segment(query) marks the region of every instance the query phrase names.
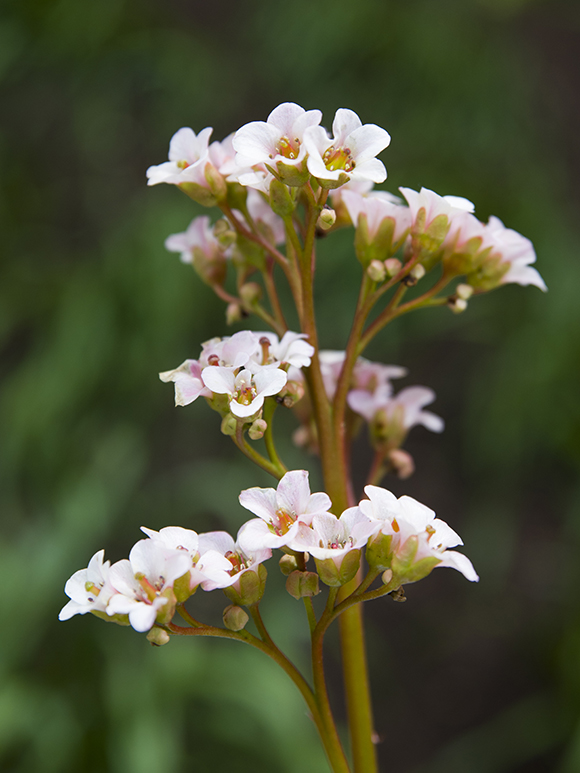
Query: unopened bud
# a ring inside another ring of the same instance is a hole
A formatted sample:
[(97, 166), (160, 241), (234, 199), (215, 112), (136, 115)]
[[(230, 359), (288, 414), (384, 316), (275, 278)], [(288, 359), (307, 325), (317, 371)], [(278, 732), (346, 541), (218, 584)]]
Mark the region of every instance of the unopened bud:
[(415, 470), (415, 466), (413, 458), (408, 452), (398, 448), (390, 451), (388, 458), (395, 472), (400, 479), (405, 479), (411, 476)]
[(462, 283), (457, 286), (456, 290), (456, 294), (459, 299), (466, 301), (473, 295), (474, 289), (471, 285)]
[(262, 419), (258, 419), (253, 422), (248, 431), (248, 434), (251, 440), (258, 440), (262, 438), (267, 428), (267, 423)]
[(425, 267), (420, 264), (416, 264), (409, 273), (413, 278), (417, 281), (424, 277), (426, 273)]
[(170, 636), (164, 629), (154, 626), (147, 634), (146, 639), (150, 641), (153, 646), (162, 646), (166, 644), (170, 641)]
[(226, 312), (226, 323), (229, 325), (235, 324), (241, 320), (243, 316), (243, 311), (239, 303), (233, 302), (227, 305)]
[(258, 283), (254, 282), (248, 282), (241, 287), (239, 293), (242, 300), (248, 305), (252, 305), (258, 302), (262, 296), (262, 289)]
[(288, 554), (284, 554), (280, 559), (279, 564), (281, 572), (286, 576), (289, 576), (293, 572), (297, 570), (298, 566), (297, 560), (295, 556)]
[(327, 230), (331, 228), (335, 224), (337, 215), (335, 210), (325, 207), (321, 212), (318, 219), (317, 224), (318, 228), (322, 230)]
[(448, 300), (448, 305), (451, 310), (456, 314), (464, 312), (467, 308), (467, 301), (461, 298), (456, 298), (452, 296)]
[(401, 270), (402, 266), (401, 261), (396, 258), (390, 258), (384, 261), (384, 265), (388, 276), (391, 277), (395, 276)]
[(386, 569), (383, 573), (381, 579), (384, 585), (388, 586), (391, 581), (393, 577), (393, 573), (391, 569)]
[(367, 268), (367, 273), (370, 279), (375, 282), (383, 282), (386, 277), (386, 269), (384, 263), (376, 259), (372, 260)]
[(286, 591), (296, 599), (315, 596), (320, 592), (319, 583), (319, 578), (317, 574), (312, 572), (293, 571), (288, 577), (286, 583)]
[(229, 436), (235, 435), (237, 428), (237, 419), (229, 412), (222, 420), (220, 429), (221, 429), (222, 434)]
[(226, 248), (236, 241), (237, 235), (231, 228), (228, 222), (224, 219), (220, 219), (215, 224), (213, 228), (213, 233), (221, 246)]
[(224, 625), (230, 630), (238, 632), (243, 629), (249, 620), (249, 617), (245, 610), (236, 605), (230, 605), (224, 609), (223, 618)]
[(279, 401), (285, 406), (283, 407), (291, 408), (304, 396), (305, 390), (304, 386), (302, 383), (295, 381), (288, 381), (286, 385), (280, 393), (279, 396)]

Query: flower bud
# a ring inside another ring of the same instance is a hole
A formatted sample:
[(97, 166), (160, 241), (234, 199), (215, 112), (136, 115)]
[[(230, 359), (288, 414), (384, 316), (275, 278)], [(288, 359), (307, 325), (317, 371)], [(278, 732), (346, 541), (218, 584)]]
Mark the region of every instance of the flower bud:
[(233, 302), (227, 305), (226, 312), (226, 324), (231, 325), (236, 323), (240, 321), (243, 317), (243, 311), (239, 303)]
[(249, 620), (249, 617), (245, 610), (236, 605), (230, 605), (223, 610), (223, 621), (226, 628), (235, 632), (242, 630), (246, 625)]
[(388, 276), (392, 277), (399, 273), (402, 267), (401, 261), (395, 258), (390, 258), (384, 261), (384, 265)]
[(401, 479), (405, 479), (411, 476), (415, 472), (415, 467), (413, 457), (407, 452), (399, 448), (397, 448), (390, 451), (388, 455), (388, 459), (398, 477)]
[(335, 224), (337, 216), (336, 211), (326, 206), (321, 212), (318, 219), (317, 223), (317, 227), (324, 231), (329, 230)]
[(205, 164), (204, 175), (209, 187), (217, 202), (225, 200), (227, 193), (227, 186), (224, 177), (219, 172), (214, 165), (209, 162)]
[(291, 408), (304, 396), (305, 391), (304, 386), (302, 383), (295, 381), (288, 381), (286, 385), (277, 397), (284, 407)]
[(254, 282), (248, 282), (241, 287), (239, 293), (241, 299), (250, 306), (255, 304), (262, 298), (262, 289), (258, 283)]
[(278, 180), (274, 179), (270, 185), (270, 206), (274, 213), (283, 218), (290, 216), (295, 208), (296, 204), (289, 190), (288, 186)]
[(150, 641), (153, 646), (162, 646), (170, 642), (170, 636), (164, 629), (154, 626), (147, 634), (146, 639)]
[(467, 301), (473, 295), (474, 289), (471, 285), (462, 283), (456, 287), (456, 294), (458, 298)]
[(248, 434), (251, 440), (258, 440), (262, 438), (268, 426), (266, 422), (262, 419), (256, 419), (251, 425), (248, 431)]
[(237, 235), (231, 228), (228, 222), (224, 219), (220, 219), (213, 225), (213, 233), (216, 238), (222, 247), (227, 248), (236, 241)]
[(386, 271), (384, 263), (376, 259), (372, 260), (367, 268), (367, 273), (370, 279), (375, 282), (383, 282), (386, 277)]
[(319, 578), (317, 574), (312, 572), (293, 571), (288, 577), (286, 583), (286, 591), (297, 600), (304, 597), (311, 597), (316, 595), (320, 592), (319, 583)]
[(461, 298), (457, 298), (452, 295), (448, 300), (448, 306), (454, 313), (458, 314), (464, 312), (467, 308), (467, 301)]
[(293, 572), (297, 570), (298, 566), (296, 556), (289, 554), (284, 554), (280, 559), (279, 564), (281, 572), (286, 576), (289, 576)]
[(237, 428), (237, 420), (230, 412), (224, 416), (222, 420), (220, 429), (222, 433), (227, 436), (231, 436), (235, 435)]

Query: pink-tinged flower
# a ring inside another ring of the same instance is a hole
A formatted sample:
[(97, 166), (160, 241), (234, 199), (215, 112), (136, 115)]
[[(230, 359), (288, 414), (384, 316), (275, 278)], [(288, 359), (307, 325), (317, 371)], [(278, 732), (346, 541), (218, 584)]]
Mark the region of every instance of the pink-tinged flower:
[[(266, 199), (253, 187), (248, 188), (246, 205), (249, 213), (254, 222), (266, 226), (272, 236), (273, 244), (279, 244), (284, 243), (286, 237), (284, 224), (281, 218), (274, 213)], [(270, 179), (267, 184), (269, 189)]]
[(488, 238), (493, 246), (490, 257), (500, 254), (502, 267), (509, 266), (507, 270), (500, 279), (499, 284), (516, 283), (523, 286), (534, 285), (547, 292), (547, 286), (537, 270), (529, 266), (536, 261), (536, 255), (531, 241), (514, 230), (505, 227), (501, 220), (493, 216), (489, 220), (486, 230)]
[(279, 482), (277, 489), (255, 487), (242, 491), (239, 497), (240, 504), (258, 517), (248, 522), (239, 530), (238, 541), (245, 549), (254, 550), (262, 548), (279, 548), (287, 544), (296, 536), (300, 523), (310, 524), (314, 516), (328, 512), (332, 502), (327, 494), (322, 492), (311, 494), (308, 479), (308, 471), (296, 470), (285, 474)]
[(377, 183), (383, 182), (387, 176), (385, 166), (375, 157), (390, 144), (390, 135), (383, 129), (373, 124), (362, 124), (358, 115), (351, 110), (340, 108), (336, 113), (333, 123), (333, 138), (329, 137), (325, 129), (319, 126), (312, 126), (305, 132), (304, 141), (308, 154), (307, 165), (311, 174), (322, 182), (327, 187), (336, 188), (350, 180), (367, 180)]
[(424, 218), (420, 218), (422, 226), (421, 230), (427, 230), (434, 219), (444, 214), (450, 221), (454, 215), (466, 212), (472, 213), (474, 209), (473, 203), (463, 197), (453, 196), (441, 196), (429, 189), (423, 188), (418, 192), (408, 188), (400, 187), (400, 191), (408, 202), (413, 224), (417, 224), (420, 213), (424, 210)]
[(147, 171), (148, 185), (155, 185), (160, 183), (179, 184), (192, 182), (207, 188), (208, 184), (204, 174), (206, 165), (209, 161), (208, 144), (213, 129), (209, 127), (202, 130), (197, 136), (191, 128), (183, 128), (177, 131), (170, 141), (169, 156), (169, 161), (158, 165), (149, 167)]
[[(260, 571), (262, 563), (271, 557), (272, 550), (268, 548), (252, 549), (241, 546), (239, 541), (234, 541), (233, 537), (226, 532), (220, 531), (199, 534), (199, 544), (201, 552), (216, 551), (227, 559), (230, 565), (227, 580), (223, 582), (211, 581), (207, 583), (205, 589), (230, 588), (243, 597), (249, 595), (256, 594), (259, 598), (242, 598), (241, 603), (246, 604), (254, 603), (261, 597), (266, 574)], [(251, 574), (249, 578), (244, 579), (245, 574)]]
[(209, 550), (200, 555), (198, 534), (194, 531), (180, 527), (164, 527), (159, 532), (141, 526), (142, 531), (151, 539), (159, 542), (168, 549), (185, 551), (190, 557), (192, 566), (189, 572), (189, 589), (192, 593), (200, 584), (203, 589), (209, 584), (228, 582), (231, 565), (225, 557), (215, 550)]
[[(304, 135), (306, 129), (319, 124), (322, 116), (319, 110), (306, 111), (295, 103), (283, 103), (273, 110), (268, 117), (266, 122), (256, 121), (246, 124), (237, 131), (233, 140), (233, 146), (237, 152), (236, 161), (239, 166), (267, 165), (275, 169), (282, 179), (289, 184), (300, 184), (303, 175), (305, 158)], [(242, 185), (254, 182), (242, 175), (237, 178)]]
[[(465, 555), (447, 549), (464, 544), (458, 534), (443, 521), (435, 517), (435, 512), (411, 497), (403, 496), (398, 499), (388, 490), (375, 486), (365, 486), (365, 492), (369, 499), (359, 502), (359, 509), (375, 524), (375, 534), (381, 534), (391, 538), (388, 548), (389, 556), (384, 556), (391, 564), (396, 580), (401, 584), (418, 580), (425, 576), (436, 566), (447, 566), (458, 570), (469, 580), (473, 582), (479, 579), (470, 560)], [(370, 550), (373, 541), (369, 540)]]
[(204, 368), (209, 365), (237, 369), (245, 366), (253, 356), (261, 351), (259, 340), (261, 336), (251, 331), (240, 331), (231, 336), (220, 338), (214, 338), (202, 344), (202, 353), (200, 357), (200, 362)]
[(202, 373), (204, 384), (214, 393), (228, 395), (230, 403), (230, 410), (233, 415), (239, 418), (248, 418), (259, 412), (263, 406), (265, 397), (272, 396), (279, 393), (286, 384), (288, 378), (286, 372), (280, 369), (262, 369), (254, 375), (249, 369), (243, 369), (236, 375), (228, 368), (218, 366), (205, 368)]
[(391, 396), (388, 386), (380, 386), (373, 392), (358, 389), (350, 391), (347, 398), (349, 407), (364, 418), (370, 423), (376, 420), (379, 412), (383, 423), (392, 423), (406, 431), (416, 425), (421, 424), (433, 432), (441, 432), (444, 428), (444, 420), (431, 412), (422, 410), (424, 406), (434, 401), (436, 397), (434, 392), (429, 388), (418, 386), (405, 388), (395, 396)]
[(65, 585), (65, 593), (71, 599), (63, 608), (59, 614), (59, 620), (64, 621), (77, 614), (82, 614), (98, 612), (104, 612), (111, 597), (115, 592), (109, 578), (110, 561), (103, 562), (104, 550), (100, 550), (92, 557), (86, 569), (75, 572)]
[(106, 610), (108, 615), (127, 614), (132, 627), (139, 632), (144, 632), (150, 629), (158, 618), (166, 622), (170, 621), (175, 608), (175, 598), (172, 588), (174, 582), (188, 572), (192, 567), (191, 557), (187, 551), (179, 550), (170, 550), (157, 540), (146, 539), (138, 541), (130, 552), (129, 560), (124, 559), (113, 565), (110, 570), (110, 577), (117, 593), (111, 597)]
[(300, 369), (309, 366), (315, 350), (305, 339), (309, 336), (305, 334), (286, 331), (280, 341), (276, 334), (269, 332), (257, 333), (255, 334), (259, 341), (261, 350), (259, 354), (255, 353), (246, 366), (254, 372), (261, 367), (279, 367), (287, 365)]
[(176, 369), (160, 373), (159, 376), (160, 380), (166, 383), (172, 381), (175, 385), (175, 406), (185, 406), (191, 403), (201, 396), (206, 397), (211, 397), (212, 393), (204, 384), (201, 377), (202, 373), (202, 366), (198, 360), (186, 360)]
[(393, 230), (392, 241), (393, 246), (399, 242), (405, 233), (412, 226), (412, 219), (410, 209), (406, 206), (393, 202), (390, 194), (383, 196), (378, 194), (365, 196), (352, 191), (345, 191), (342, 198), (355, 229), (359, 223), (360, 216), (366, 217), (367, 224), (368, 238), (371, 242), (375, 238), (380, 227), (387, 219), (391, 221)]
[(201, 216), (193, 219), (185, 232), (170, 235), (165, 242), (165, 247), (168, 251), (180, 253), (181, 261), (185, 263), (193, 263), (195, 250), (199, 250), (207, 262), (217, 258), (221, 260), (226, 253), (214, 235), (211, 227), (210, 218), (206, 216)]

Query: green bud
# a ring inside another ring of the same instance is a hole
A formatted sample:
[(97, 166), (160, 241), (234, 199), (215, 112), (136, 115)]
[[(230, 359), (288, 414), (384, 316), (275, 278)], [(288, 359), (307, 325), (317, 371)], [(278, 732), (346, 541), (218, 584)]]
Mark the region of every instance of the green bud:
[(467, 308), (467, 301), (460, 298), (454, 296), (450, 296), (447, 300), (447, 304), (453, 313), (458, 314), (464, 312)]
[(220, 429), (222, 433), (227, 436), (232, 436), (236, 434), (237, 426), (237, 419), (230, 412), (224, 416), (222, 420)]
[(390, 258), (386, 260), (385, 259), (384, 263), (387, 275), (391, 278), (400, 272), (402, 265), (401, 261), (395, 258)]
[(241, 320), (243, 316), (243, 311), (239, 303), (233, 302), (227, 305), (226, 312), (226, 323), (229, 325), (235, 324)]
[(150, 641), (152, 645), (157, 646), (162, 646), (170, 642), (170, 635), (166, 631), (161, 628), (154, 626), (147, 634), (146, 639)]
[(226, 628), (233, 631), (239, 631), (243, 629), (249, 621), (249, 617), (245, 610), (236, 605), (230, 605), (223, 610), (223, 621)]
[(256, 419), (251, 425), (248, 430), (248, 434), (251, 440), (257, 440), (262, 438), (268, 426), (266, 422), (262, 419)]
[(286, 582), (286, 589), (290, 595), (297, 599), (305, 597), (311, 597), (316, 595), (320, 592), (319, 583), (319, 578), (317, 574), (312, 572), (304, 572), (295, 570), (289, 575)]
[(297, 570), (298, 566), (296, 556), (289, 554), (284, 554), (280, 559), (279, 563), (280, 569), (283, 575), (288, 576), (293, 572)]
[(178, 185), (182, 191), (188, 195), (191, 199), (205, 207), (214, 207), (217, 203), (217, 199), (211, 190), (193, 182), (185, 182)]
[(293, 212), (296, 205), (288, 186), (278, 180), (275, 179), (271, 181), (269, 195), (271, 209), (278, 215), (283, 218), (290, 216)]
[(337, 217), (336, 210), (326, 207), (321, 211), (317, 223), (317, 227), (324, 231), (329, 230), (335, 224)]
[(456, 292), (457, 297), (461, 299), (466, 301), (470, 299), (474, 292), (474, 288), (470, 285), (461, 283), (462, 284), (457, 285)]
[(257, 282), (248, 282), (241, 287), (239, 291), (240, 298), (247, 304), (251, 306), (259, 302), (262, 296), (262, 288)]
[(209, 187), (217, 202), (223, 201), (226, 199), (227, 191), (226, 183), (224, 177), (219, 172), (214, 165), (209, 162), (205, 164), (204, 175)]
[(367, 268), (367, 273), (370, 279), (375, 282), (383, 282), (386, 277), (386, 270), (384, 264), (380, 261), (375, 259), (370, 262)]

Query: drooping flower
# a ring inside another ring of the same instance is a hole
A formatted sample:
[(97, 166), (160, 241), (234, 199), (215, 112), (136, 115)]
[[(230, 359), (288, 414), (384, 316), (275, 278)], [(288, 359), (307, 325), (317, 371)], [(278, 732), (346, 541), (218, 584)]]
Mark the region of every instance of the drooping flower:
[(104, 550), (100, 550), (90, 560), (87, 567), (74, 573), (65, 585), (65, 593), (71, 599), (63, 608), (59, 614), (59, 620), (64, 621), (77, 614), (83, 615), (89, 612), (93, 613), (97, 612), (104, 613), (108, 603), (115, 590), (110, 581), (110, 561), (104, 561)]
[(170, 550), (157, 540), (145, 539), (136, 543), (129, 555), (129, 560), (121, 560), (112, 566), (110, 572), (111, 581), (117, 592), (109, 601), (106, 611), (108, 615), (127, 614), (131, 625), (136, 631), (143, 632), (149, 630), (157, 620), (169, 623), (174, 613), (176, 601), (173, 591), (173, 583), (188, 572), (192, 567), (191, 557), (187, 551), (179, 550)]
[(308, 479), (308, 472), (304, 470), (294, 470), (286, 473), (281, 479), (276, 489), (255, 487), (242, 491), (239, 496), (240, 504), (258, 517), (246, 523), (240, 530), (237, 541), (245, 548), (252, 550), (263, 548), (279, 548), (287, 544), (296, 536), (300, 523), (310, 524), (315, 515), (327, 513), (332, 503), (327, 494), (322, 492), (311, 494)]
[(351, 180), (367, 180), (376, 183), (384, 182), (387, 175), (384, 165), (375, 157), (390, 144), (390, 135), (383, 129), (373, 124), (363, 124), (357, 114), (352, 110), (340, 108), (336, 113), (333, 123), (333, 137), (329, 137), (325, 129), (319, 126), (312, 126), (305, 132), (304, 141), (308, 154), (307, 165), (310, 172), (324, 187), (335, 188)]
[[(409, 496), (403, 496), (398, 499), (388, 490), (372, 485), (364, 487), (368, 499), (359, 502), (359, 509), (375, 524), (375, 538), (370, 540), (366, 557), (380, 569), (390, 567), (398, 584), (417, 581), (425, 576), (436, 566), (446, 566), (456, 569), (472, 582), (479, 579), (470, 560), (465, 555), (448, 549), (464, 544), (458, 534), (443, 521), (437, 518), (434, 511)], [(381, 540), (380, 535), (388, 538)]]

